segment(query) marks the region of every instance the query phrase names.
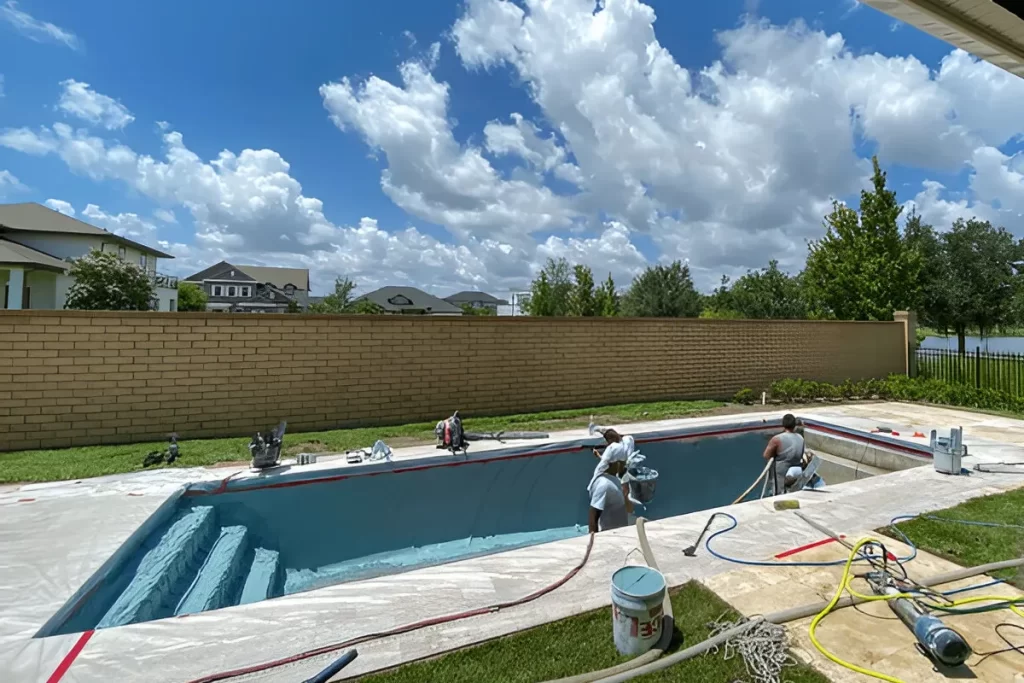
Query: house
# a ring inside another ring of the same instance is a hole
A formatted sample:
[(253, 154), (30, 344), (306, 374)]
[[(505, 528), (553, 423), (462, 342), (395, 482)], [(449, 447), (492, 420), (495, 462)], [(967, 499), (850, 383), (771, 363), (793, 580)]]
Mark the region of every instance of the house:
[(158, 260), (174, 258), (168, 254), (94, 226), (36, 203), (0, 204), (0, 304), (6, 309), (63, 309), (66, 302), (68, 290), (75, 281), (68, 273), (72, 261), (87, 255), (92, 249), (117, 253), (121, 258), (137, 264), (149, 275), (155, 286), (154, 309), (173, 312), (177, 307), (177, 278), (158, 273)]
[(287, 312), (296, 308), (305, 310), (309, 302), (309, 270), (303, 269), (240, 265), (236, 265), (223, 261), (188, 277), (184, 281), (201, 287), (208, 296), (207, 311), (243, 312), (258, 313)]
[(381, 307), (386, 314), (407, 314), (455, 316), (464, 314), (461, 308), (444, 300), (412, 287), (386, 286), (358, 298), (371, 301)]
[(474, 308), (488, 309), (497, 314), (499, 306), (505, 306), (510, 305), (508, 301), (497, 298), (484, 292), (476, 291), (463, 291), (444, 298), (446, 301), (456, 306), (462, 307), (468, 305)]

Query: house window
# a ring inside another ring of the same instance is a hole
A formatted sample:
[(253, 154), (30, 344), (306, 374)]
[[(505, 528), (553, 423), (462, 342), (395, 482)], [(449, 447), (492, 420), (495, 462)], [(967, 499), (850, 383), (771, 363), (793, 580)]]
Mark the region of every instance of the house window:
[(118, 254), (119, 258), (124, 259), (126, 256), (126, 248), (123, 246), (119, 246), (118, 249)]
[(228, 286), (228, 296), (231, 297), (235, 297), (236, 295), (236, 287), (232, 286)]
[(240, 296), (245, 297), (249, 297), (250, 295), (250, 287), (248, 286), (241, 286), (240, 289)]
[(145, 254), (141, 254), (140, 257), (140, 267), (144, 270), (148, 269), (147, 268), (147, 255)]
[(222, 288), (220, 285), (217, 285), (213, 286), (213, 296), (218, 296), (216, 297), (222, 296)]
[(170, 299), (169, 302), (169, 310), (173, 312), (177, 312), (177, 303), (175, 299)]

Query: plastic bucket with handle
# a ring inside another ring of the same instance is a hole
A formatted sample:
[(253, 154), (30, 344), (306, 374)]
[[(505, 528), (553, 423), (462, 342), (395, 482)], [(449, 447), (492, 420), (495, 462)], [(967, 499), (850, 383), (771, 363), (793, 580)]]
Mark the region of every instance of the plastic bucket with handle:
[(613, 573), (611, 584), (613, 631), (614, 644), (621, 655), (638, 655), (648, 651), (660, 639), (664, 612), (663, 607), (667, 586), (664, 576), (657, 570), (643, 566), (625, 566)]
[(658, 472), (648, 467), (643, 466), (636, 468), (635, 473), (631, 472), (629, 476), (630, 496), (644, 505), (652, 501), (655, 493), (658, 476)]

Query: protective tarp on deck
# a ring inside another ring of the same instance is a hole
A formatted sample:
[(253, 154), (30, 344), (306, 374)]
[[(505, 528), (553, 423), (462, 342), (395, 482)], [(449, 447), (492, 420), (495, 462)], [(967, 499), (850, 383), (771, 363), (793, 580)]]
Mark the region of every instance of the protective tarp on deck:
[[(479, 467), (478, 460), (559, 451), (593, 459), (578, 448), (598, 442), (579, 433), (548, 443), (518, 445), (456, 459), (419, 449), (399, 454), (395, 462), (352, 467), (340, 462), (322, 463), (273, 475), (237, 474), (224, 483), (233, 470), (165, 470), (91, 480), (0, 488), (0, 667), (5, 681), (196, 681), (215, 674), (284, 659), (418, 621), (515, 600), (559, 581), (584, 558), (588, 538), (582, 535), (555, 542), (336, 585), (210, 611), (195, 611), (192, 607), (217, 603), (216, 591), (196, 580), (176, 606), (180, 616), (43, 637), (39, 633), (58, 633), (108, 581), (128, 580), (117, 574), (120, 563), (187, 497), (197, 500), (270, 483), (289, 485), (302, 479), (372, 474), (372, 478), (434, 465)], [(636, 545), (635, 531), (627, 528), (598, 535), (588, 562), (576, 576), (555, 591), (530, 604), (360, 644), (360, 658), (344, 672), (347, 676), (401, 663), (608, 604), (608, 578)], [(919, 468), (838, 486), (831, 493), (801, 493), (803, 503), (825, 522), (848, 528), (885, 524), (893, 515), (939, 508), (982, 493), (995, 492), (1024, 481), (1019, 477), (992, 475), (952, 478)], [(732, 508), (741, 525), (720, 544), (732, 554), (760, 558), (820, 537), (793, 516), (780, 516), (755, 502)], [(671, 584), (725, 570), (732, 566), (699, 553), (697, 558), (683, 558), (679, 550), (693, 540), (707, 518), (706, 511), (651, 522), (648, 535)], [(778, 423), (776, 413), (737, 422), (736, 417), (681, 421), (662, 426), (651, 424), (629, 430), (642, 440), (758, 432)], [(325, 666), (342, 652), (336, 650), (247, 676), (249, 680), (301, 681)], [(1019, 449), (971, 442), (973, 457), (1024, 461)], [(358, 518), (309, 521), (335, 525), (369, 524)], [(216, 534), (229, 557), (238, 538)], [(388, 500), (379, 502), (366, 516), (387, 514)], [(574, 495), (586, 482), (568, 483)], [(756, 472), (759, 453), (750, 453)]]

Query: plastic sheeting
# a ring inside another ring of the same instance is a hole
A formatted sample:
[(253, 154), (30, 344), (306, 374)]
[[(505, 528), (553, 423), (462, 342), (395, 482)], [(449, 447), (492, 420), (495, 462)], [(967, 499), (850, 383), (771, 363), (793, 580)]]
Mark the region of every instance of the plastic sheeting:
[[(96, 481), (0, 492), (0, 544), (0, 668), (5, 680), (22, 681), (67, 681), (189, 681), (215, 672), (251, 665), (422, 619), (518, 598), (558, 580), (582, 558), (587, 538), (576, 538), (322, 589), (226, 609), (79, 634), (31, 638), (184, 481), (210, 472), (170, 471)], [(632, 528), (600, 534), (584, 571), (560, 589), (531, 605), (360, 645), (360, 658), (344, 671), (347, 676), (425, 656), (607, 604), (609, 576), (637, 544)], [(835, 487), (831, 493), (800, 493), (806, 511), (823, 523), (844, 532), (883, 525), (891, 516), (937, 509), (977, 495), (995, 492), (1024, 482), (1024, 478), (1004, 475), (945, 477), (923, 467)], [(738, 530), (720, 539), (719, 550), (736, 555), (761, 558), (820, 537), (791, 514), (773, 512), (759, 501), (731, 508), (741, 522)], [(648, 536), (670, 584), (730, 569), (734, 566), (711, 558), (702, 550), (692, 559), (678, 551), (693, 541), (709, 514), (705, 511), (657, 521), (648, 526)], [(327, 664), (331, 655), (248, 677), (252, 680), (301, 681)], [(987, 449), (968, 440), (973, 456), (985, 457)], [(262, 478), (242, 475), (236, 484), (243, 488)], [(1014, 453), (999, 445), (999, 460), (1008, 460)], [(687, 434), (708, 428), (688, 425)], [(658, 435), (670, 439), (681, 434), (676, 431)], [(533, 445), (515, 452), (542, 450)]]

